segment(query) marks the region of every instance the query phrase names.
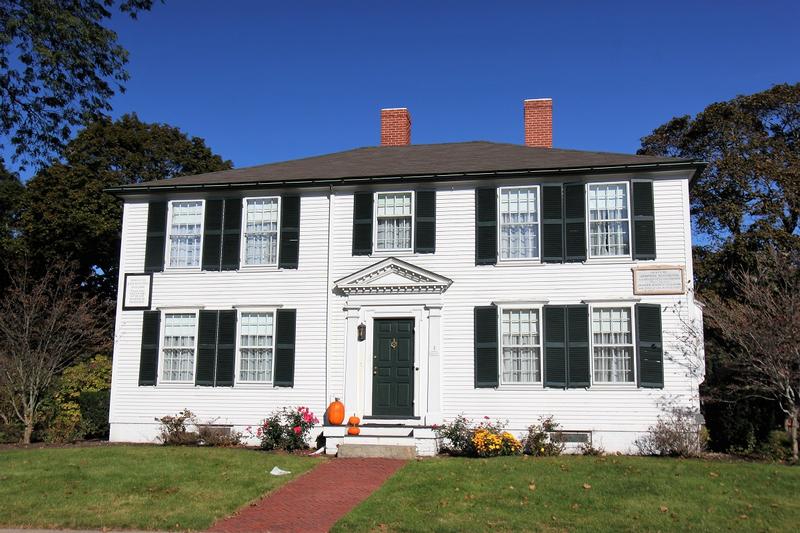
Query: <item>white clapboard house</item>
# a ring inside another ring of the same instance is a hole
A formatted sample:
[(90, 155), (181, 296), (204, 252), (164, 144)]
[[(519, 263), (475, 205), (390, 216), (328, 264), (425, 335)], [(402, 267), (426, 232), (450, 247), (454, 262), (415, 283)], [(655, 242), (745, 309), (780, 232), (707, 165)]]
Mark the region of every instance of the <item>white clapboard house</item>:
[(548, 98), (524, 101), (525, 145), (479, 142), (411, 145), (411, 120), (406, 108), (381, 111), (381, 145), (277, 163), (112, 188), (124, 203), (110, 418), (112, 441), (154, 441), (159, 426), (155, 419), (188, 408), (201, 419), (243, 430), (279, 407), (304, 405), (321, 415), (336, 396), (364, 421), (360, 437), (345, 437), (343, 427), (322, 426), (329, 454), (348, 443), (415, 446), (420, 455), (434, 453), (433, 426), (461, 414), (505, 420), (517, 435), (542, 416), (553, 415), (570, 443), (591, 442), (610, 451), (633, 451), (633, 443), (668, 406), (698, 407), (699, 374), (690, 370), (700, 352), (686, 334), (687, 324), (702, 319), (692, 295), (692, 260), (689, 185), (703, 163), (680, 159), (552, 148), (552, 102)]

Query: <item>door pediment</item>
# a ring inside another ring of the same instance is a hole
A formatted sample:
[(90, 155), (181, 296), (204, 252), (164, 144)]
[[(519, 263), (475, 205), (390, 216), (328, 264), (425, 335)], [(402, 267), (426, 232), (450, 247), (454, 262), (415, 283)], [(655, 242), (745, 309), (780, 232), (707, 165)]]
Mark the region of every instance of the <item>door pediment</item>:
[(453, 283), (450, 279), (430, 271), (393, 257), (389, 257), (339, 280), (335, 284), (336, 289), (345, 295), (368, 294), (436, 294), (444, 292)]

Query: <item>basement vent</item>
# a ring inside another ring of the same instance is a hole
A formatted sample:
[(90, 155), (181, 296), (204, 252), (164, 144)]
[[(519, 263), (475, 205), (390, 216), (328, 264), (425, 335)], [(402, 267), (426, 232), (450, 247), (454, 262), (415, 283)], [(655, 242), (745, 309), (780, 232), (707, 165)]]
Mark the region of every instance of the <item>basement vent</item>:
[(555, 442), (561, 442), (567, 444), (591, 444), (591, 432), (566, 431), (551, 433), (550, 438)]

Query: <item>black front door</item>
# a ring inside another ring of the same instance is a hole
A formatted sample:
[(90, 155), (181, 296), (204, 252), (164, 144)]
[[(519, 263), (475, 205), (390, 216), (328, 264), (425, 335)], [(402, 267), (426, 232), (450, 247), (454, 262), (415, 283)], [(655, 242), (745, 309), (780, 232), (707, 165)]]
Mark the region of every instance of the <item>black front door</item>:
[(374, 324), (373, 367), (373, 416), (412, 417), (414, 413), (413, 401), (414, 391), (414, 319), (375, 319)]

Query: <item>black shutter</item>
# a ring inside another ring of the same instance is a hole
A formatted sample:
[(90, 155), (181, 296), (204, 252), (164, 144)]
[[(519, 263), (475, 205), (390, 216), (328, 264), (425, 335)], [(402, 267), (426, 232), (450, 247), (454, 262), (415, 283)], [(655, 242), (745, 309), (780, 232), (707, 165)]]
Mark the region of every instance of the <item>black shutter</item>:
[(566, 339), (566, 308), (562, 306), (544, 306), (544, 387), (564, 388), (567, 384), (567, 376), (566, 353), (567, 346)]
[(275, 386), (293, 387), (294, 383), (295, 353), (296, 325), (296, 310), (292, 309), (278, 309), (276, 319), (276, 343), (274, 373), (274, 377), (273, 382)]
[(580, 262), (586, 260), (586, 236), (585, 213), (585, 186), (582, 184), (564, 184), (564, 209), (565, 219), (564, 223), (565, 233), (565, 237), (564, 241), (566, 250), (565, 257), (565, 262)]
[(198, 334), (198, 342), (196, 368), (195, 384), (202, 386), (213, 386), (215, 375), (217, 343), (218, 311), (199, 310)]
[(416, 193), (415, 212), (416, 223), (415, 236), (415, 253), (434, 253), (436, 241), (436, 191), (419, 191)]
[(240, 253), (241, 227), (242, 205), (242, 200), (237, 198), (235, 199), (226, 199), (224, 202), (224, 220), (222, 233), (223, 235), (221, 251), (221, 270), (235, 270), (239, 269)]
[(281, 223), (280, 238), (279, 267), (287, 269), (297, 269), (299, 260), (300, 202), (300, 196), (284, 196), (281, 200)]
[(568, 363), (567, 386), (573, 388), (590, 387), (590, 360), (589, 337), (589, 313), (587, 305), (575, 305), (566, 307), (567, 319), (567, 359)]
[(205, 204), (205, 211), (202, 248), (202, 270), (211, 271), (219, 271), (221, 254), (222, 240), (223, 208), (223, 200), (216, 199), (212, 200), (207, 200)]
[(370, 255), (372, 252), (372, 242), (373, 202), (373, 193), (354, 193), (353, 226), (352, 255)]
[(143, 311), (143, 318), (140, 359), (139, 378), (138, 382), (139, 386), (154, 386), (157, 382), (157, 370), (159, 354), (160, 326), (160, 311)]
[(235, 353), (237, 329), (237, 312), (234, 310), (223, 310), (218, 312), (217, 348), (216, 353), (216, 363), (215, 386), (234, 386), (235, 359)]
[(563, 233), (562, 189), (561, 185), (543, 185), (542, 191), (542, 261), (552, 263), (562, 263), (564, 256)]
[(497, 260), (497, 189), (493, 187), (487, 188), (476, 189), (476, 264), (480, 265), (491, 264), (496, 264)]
[(495, 306), (474, 307), (474, 376), (476, 388), (490, 388), (498, 386), (498, 363), (499, 359), (498, 344), (497, 310)]
[(651, 388), (664, 388), (663, 355), (661, 311), (661, 306), (657, 304), (636, 304), (637, 343), (638, 349), (638, 378), (640, 387)]
[(654, 211), (653, 183), (648, 181), (633, 181), (632, 186), (633, 236), (633, 259), (650, 260), (656, 259), (656, 245)]
[(145, 262), (144, 268), (145, 272), (161, 272), (164, 268), (165, 248), (167, 217), (168, 209), (167, 202), (150, 202), (148, 209), (147, 230), (146, 239)]

